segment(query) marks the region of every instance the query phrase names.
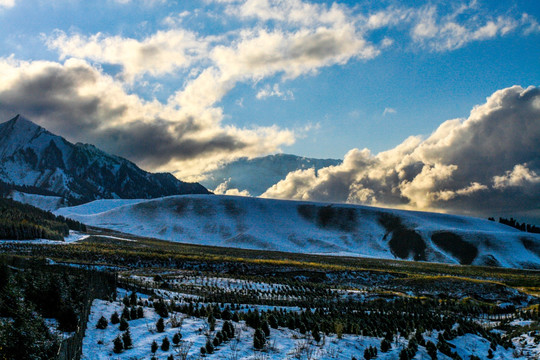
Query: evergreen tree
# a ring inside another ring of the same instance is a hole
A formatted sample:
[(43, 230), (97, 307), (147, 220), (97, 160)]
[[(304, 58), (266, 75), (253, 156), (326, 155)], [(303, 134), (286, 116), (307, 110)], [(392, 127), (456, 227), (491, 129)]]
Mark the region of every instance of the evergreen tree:
[(114, 347), (113, 346), (113, 351), (118, 354), (122, 352), (124, 348), (124, 345), (122, 340), (119, 335), (114, 339), (113, 343)]
[(164, 322), (163, 318), (159, 318), (157, 322), (156, 323), (156, 329), (158, 333), (164, 332), (165, 325)]
[(270, 329), (268, 321), (267, 322), (266, 320), (262, 322), (261, 328), (264, 333), (264, 334), (267, 339), (270, 335)]
[(130, 349), (132, 346), (133, 345), (130, 331), (128, 328), (127, 331), (123, 333), (122, 338), (123, 344), (125, 349)]
[(253, 343), (254, 347), (256, 350), (260, 350), (263, 349), (266, 343), (266, 339), (263, 331), (259, 328), (255, 331), (254, 335), (254, 339)]
[(178, 332), (176, 333), (175, 333), (172, 339), (173, 344), (176, 346), (180, 343), (182, 336), (183, 335), (179, 332)]
[(391, 347), (391, 343), (385, 338), (381, 341), (380, 349), (381, 347), (381, 352), (385, 352), (384, 353), (389, 351)]
[(212, 354), (214, 351), (214, 347), (211, 341), (209, 339), (206, 343), (205, 347), (208, 354)]
[(129, 328), (129, 324), (126, 320), (125, 318), (122, 318), (120, 322), (119, 329), (120, 331), (124, 331), (128, 329)]
[(119, 314), (115, 311), (111, 316), (110, 320), (111, 324), (118, 324), (120, 321)]
[(165, 351), (169, 351), (170, 347), (170, 343), (167, 337), (166, 337), (164, 338), (163, 338), (161, 346), (161, 350)]
[(108, 323), (105, 317), (103, 316), (101, 316), (97, 323), (96, 328), (99, 329), (106, 329), (108, 325)]
[(428, 354), (431, 358), (432, 360), (436, 360), (437, 358), (437, 348), (433, 342), (429, 341), (426, 344), (426, 349)]
[(154, 353), (157, 351), (158, 347), (158, 345), (156, 341), (154, 340), (151, 345), (151, 352)]

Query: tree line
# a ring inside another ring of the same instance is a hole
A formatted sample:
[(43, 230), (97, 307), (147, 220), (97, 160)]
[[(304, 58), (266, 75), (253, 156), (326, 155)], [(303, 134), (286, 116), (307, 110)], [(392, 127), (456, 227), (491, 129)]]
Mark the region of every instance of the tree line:
[(69, 230), (86, 231), (86, 226), (79, 222), (59, 216), (56, 216), (50, 212), (42, 210), (30, 205), (21, 203), (7, 198), (0, 198), (0, 239), (21, 240), (28, 240), (40, 238), (54, 240), (62, 240), (65, 236), (69, 235)]
[[(498, 222), (512, 227), (525, 232), (534, 233), (540, 233), (540, 227), (537, 226), (532, 224), (525, 223), (525, 222), (521, 223), (516, 220), (512, 217), (509, 219), (499, 217), (499, 218)], [(496, 220), (492, 217), (491, 217), (487, 220), (494, 221)]]

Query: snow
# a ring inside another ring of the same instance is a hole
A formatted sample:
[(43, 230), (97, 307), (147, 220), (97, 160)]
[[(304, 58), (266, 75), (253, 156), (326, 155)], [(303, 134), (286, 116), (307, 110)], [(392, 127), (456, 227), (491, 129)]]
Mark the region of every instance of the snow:
[(64, 205), (64, 198), (55, 196), (48, 196), (33, 194), (29, 194), (22, 192), (17, 191), (13, 191), (9, 197), (14, 200), (23, 203), (28, 204), (47, 211), (52, 211), (56, 210)]
[(66, 245), (81, 241), (89, 237), (90, 235), (85, 234), (70, 230), (69, 235), (65, 237), (63, 241), (52, 240), (46, 239), (22, 240), (0, 240), (0, 244), (14, 244), (12, 243), (22, 244), (26, 243), (31, 244), (43, 244), (62, 245)]
[(355, 209), (357, 218), (353, 229), (346, 230), (319, 226), (316, 219), (307, 219), (299, 213), (299, 206), (314, 206), (317, 210), (330, 204), (232, 196), (184, 195), (148, 200), (100, 200), (78, 206), (58, 209), (55, 213), (92, 225), (137, 235), (187, 243), (228, 247), (346, 256), (359, 256), (391, 259), (395, 258), (388, 244), (387, 231), (379, 223), (380, 213), (387, 213), (400, 218), (403, 224), (421, 235), (427, 246), (427, 261), (456, 264), (460, 262), (453, 255), (435, 245), (431, 240), (432, 233), (440, 231), (450, 231), (477, 247), (479, 254), (472, 264), (483, 265), (486, 256), (491, 256), (503, 267), (540, 267), (540, 255), (525, 248), (521, 238), (525, 237), (540, 245), (540, 234), (525, 233), (499, 223), (477, 218), (434, 213), (384, 209), (356, 205), (332, 204), (333, 209)]
[[(124, 306), (120, 300), (129, 292), (118, 288), (118, 300), (111, 302), (97, 299), (93, 302), (85, 337), (83, 341), (83, 359), (149, 359), (152, 355), (150, 348), (153, 340), (160, 346), (164, 336), (171, 340), (175, 333), (181, 332), (183, 344), (192, 344), (189, 353), (189, 359), (199, 358), (200, 349), (206, 342), (207, 338), (213, 339), (215, 332), (210, 331), (205, 320), (178, 313), (171, 312), (169, 318), (165, 320), (165, 330), (162, 334), (156, 331), (155, 325), (159, 317), (152, 307), (144, 307), (144, 318), (128, 321), (134, 347), (119, 354), (113, 354), (113, 340), (122, 333), (117, 326), (110, 323), (110, 317), (115, 311), (120, 315)], [(310, 337), (286, 328), (271, 329), (267, 349), (262, 352), (253, 350), (253, 340), (254, 330), (246, 326), (242, 320), (238, 323), (234, 323), (236, 338), (220, 345), (213, 354), (207, 354), (205, 358), (212, 359), (236, 359), (241, 360), (264, 359), (337, 359), (350, 360), (353, 356), (363, 360), (363, 351), (371, 345), (379, 349), (377, 359), (398, 359), (400, 350), (407, 346), (408, 340), (400, 336), (392, 342), (390, 351), (383, 353), (379, 350), (382, 338), (369, 337), (358, 335), (345, 335), (340, 339), (335, 335), (323, 336), (323, 341), (317, 344)], [(540, 355), (540, 345), (527, 333), (513, 339), (516, 349), (505, 349), (499, 345), (494, 352), (494, 359), (508, 360), (513, 359), (537, 359)], [(467, 334), (448, 341), (456, 352), (465, 360), (473, 354), (485, 359), (491, 343), (486, 339), (474, 334)], [(156, 359), (165, 359), (176, 351), (171, 342), (171, 349), (165, 352), (159, 348), (156, 353)], [(428, 331), (423, 334), (426, 341), (437, 342), (438, 331)], [(109, 321), (108, 327), (103, 330), (95, 328), (101, 315)], [(414, 359), (429, 359), (426, 349), (421, 345)], [(171, 317), (180, 320), (181, 327), (172, 328)], [(223, 320), (216, 320), (216, 331), (223, 327)], [(170, 297), (190, 295), (168, 291)], [(450, 358), (438, 352), (438, 359), (446, 360)], [(149, 300), (148, 295), (136, 294), (142, 300)], [(257, 307), (250, 305), (251, 310)]]

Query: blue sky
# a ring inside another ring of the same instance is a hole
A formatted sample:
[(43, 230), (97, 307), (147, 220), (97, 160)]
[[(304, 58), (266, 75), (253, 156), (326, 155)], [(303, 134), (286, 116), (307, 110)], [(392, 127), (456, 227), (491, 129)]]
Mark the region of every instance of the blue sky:
[[(196, 180), (198, 175), (232, 159), (283, 152), (318, 158), (342, 158), (355, 149), (369, 149), (371, 158), (405, 144), (410, 135), (426, 141), (447, 120), (458, 118), (465, 122), (476, 105), (488, 105), (496, 92), (519, 84), (523, 89), (540, 84), (540, 7), (537, 1), (477, 1), (449, 2), (383, 1), (375, 3), (366, 1), (244, 0), (171, 1), (151, 0), (52, 0), (0, 0), (0, 73), (4, 81), (0, 88), (0, 114), (5, 121), (18, 112), (72, 141), (89, 142), (132, 160), (147, 170), (174, 171), (182, 178)], [(491, 178), (515, 171), (513, 166), (527, 163), (520, 158), (520, 162), (492, 174)], [(528, 160), (527, 171), (537, 177)], [(462, 189), (476, 181), (467, 178)]]
[[(376, 43), (387, 37), (394, 42), (375, 57), (362, 59), (352, 57), (340, 63), (316, 67), (316, 73), (308, 72), (292, 79), (284, 79), (282, 71), (254, 80), (239, 81), (215, 106), (223, 108), (223, 124), (242, 127), (275, 125), (299, 132), (293, 145), (280, 147), (282, 151), (308, 156), (341, 158), (352, 147), (366, 147), (377, 153), (401, 143), (406, 136), (416, 134), (429, 135), (442, 121), (457, 117), (466, 117), (473, 106), (482, 102), (495, 91), (515, 84), (526, 86), (540, 84), (540, 33), (536, 22), (540, 15), (540, 6), (534, 1), (497, 2), (480, 1), (456, 3), (468, 7), (455, 21), (473, 31), (501, 16), (517, 23), (506, 34), (498, 33), (480, 40), (471, 40), (453, 48), (439, 48), (411, 40), (410, 31), (419, 20), (411, 20), (365, 33), (365, 38)], [(1, 39), (0, 50), (3, 56), (13, 55), (16, 59), (62, 61), (80, 54), (71, 54), (59, 59), (59, 49), (47, 46), (46, 42), (59, 30), (70, 35), (90, 36), (100, 33), (105, 37), (119, 36), (141, 41), (157, 32), (178, 28), (194, 31), (198, 36), (220, 35), (231, 32), (224, 44), (236, 41), (238, 30), (258, 28), (293, 30), (301, 29), (302, 25), (288, 24), (284, 21), (266, 21), (254, 15), (241, 20), (225, 13), (227, 6), (241, 7), (242, 3), (141, 1), (45, 1), (18, 0), (0, 2)], [(398, 9), (416, 11), (432, 6), (435, 10), (437, 26), (442, 26), (444, 17), (456, 11), (457, 5), (450, 8), (439, 2), (382, 2), (373, 7), (367, 2), (337, 2), (352, 22), (357, 17)], [(127, 90), (148, 100), (155, 96), (162, 102), (185, 84), (189, 69), (181, 68), (159, 76), (141, 76)], [(103, 59), (88, 59), (108, 73), (117, 74), (123, 64), (107, 62)], [(276, 83), (281, 94), (257, 99), (257, 94), (266, 87), (273, 89)], [(327, 11), (334, 2), (316, 1)], [(520, 24), (523, 13), (530, 15), (530, 21)], [(157, 83), (163, 86), (159, 91), (151, 90)], [(174, 17), (177, 23), (165, 21)]]

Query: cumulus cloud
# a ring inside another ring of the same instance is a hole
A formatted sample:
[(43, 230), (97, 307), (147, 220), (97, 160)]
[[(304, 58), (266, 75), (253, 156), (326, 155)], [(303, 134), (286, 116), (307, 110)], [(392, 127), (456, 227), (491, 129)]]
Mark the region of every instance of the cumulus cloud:
[(208, 46), (208, 40), (199, 38), (195, 33), (181, 29), (174, 29), (166, 31), (159, 31), (144, 39), (140, 40), (118, 36), (107, 36), (100, 33), (90, 36), (75, 34), (69, 36), (61, 31), (56, 31), (54, 35), (47, 39), (48, 48), (59, 50), (61, 60), (70, 57), (84, 58), (103, 63), (121, 65), (123, 69), (123, 76), (128, 80), (132, 81), (135, 77), (148, 73), (155, 76), (171, 73), (181, 68), (187, 68), (195, 61), (203, 58)]
[(221, 125), (222, 113), (218, 107), (195, 113), (191, 113), (156, 101), (146, 101), (135, 95), (129, 93), (114, 79), (82, 60), (70, 59), (63, 63), (40, 61), (26, 62), (9, 59), (0, 59), (0, 76), (3, 80), (0, 86), (1, 115), (4, 119), (17, 113), (21, 113), (55, 133), (59, 133), (73, 141), (83, 140), (97, 145), (107, 151), (126, 157), (151, 170), (178, 170), (179, 177), (184, 178), (200, 173), (219, 162), (247, 155), (254, 156), (275, 151), (283, 144), (291, 144), (294, 140), (294, 132), (275, 127), (243, 128)]
[(531, 184), (536, 184), (540, 183), (540, 176), (536, 172), (531, 170), (527, 168), (526, 164), (519, 164), (514, 166), (514, 167), (511, 171), (507, 171), (504, 175), (498, 176), (493, 176), (493, 187), (497, 189), (504, 189), (508, 187), (524, 187)]
[(213, 192), (216, 194), (220, 195), (224, 195), (245, 196), (251, 196), (248, 190), (241, 190), (234, 188), (229, 188), (229, 184), (231, 179), (228, 179), (228, 180), (220, 184), (216, 187)]
[(395, 148), (375, 155), (368, 150), (353, 149), (346, 154), (341, 165), (320, 169), (317, 174), (312, 170), (300, 170), (291, 173), (282, 181), (269, 188), (262, 196), (266, 197), (361, 203), (376, 205), (428, 210), (485, 212), (499, 209), (518, 210), (536, 207), (540, 200), (540, 143), (540, 88), (515, 86), (494, 92), (484, 104), (474, 107), (468, 118), (449, 120), (440, 125), (438, 129), (426, 139), (411, 137)]
[(352, 58), (369, 59), (378, 55), (379, 50), (367, 41), (350, 24), (337, 28), (319, 27), (315, 29), (303, 29), (295, 31), (268, 30), (264, 29), (242, 31), (239, 40), (230, 46), (220, 45), (213, 48), (210, 57), (214, 65), (207, 68), (175, 95), (174, 101), (183, 107), (190, 107), (201, 108), (208, 107), (220, 100), (240, 81), (257, 81), (277, 74), (282, 73), (285, 79), (292, 79), (304, 74), (313, 73), (323, 67), (339, 64), (344, 64)]

